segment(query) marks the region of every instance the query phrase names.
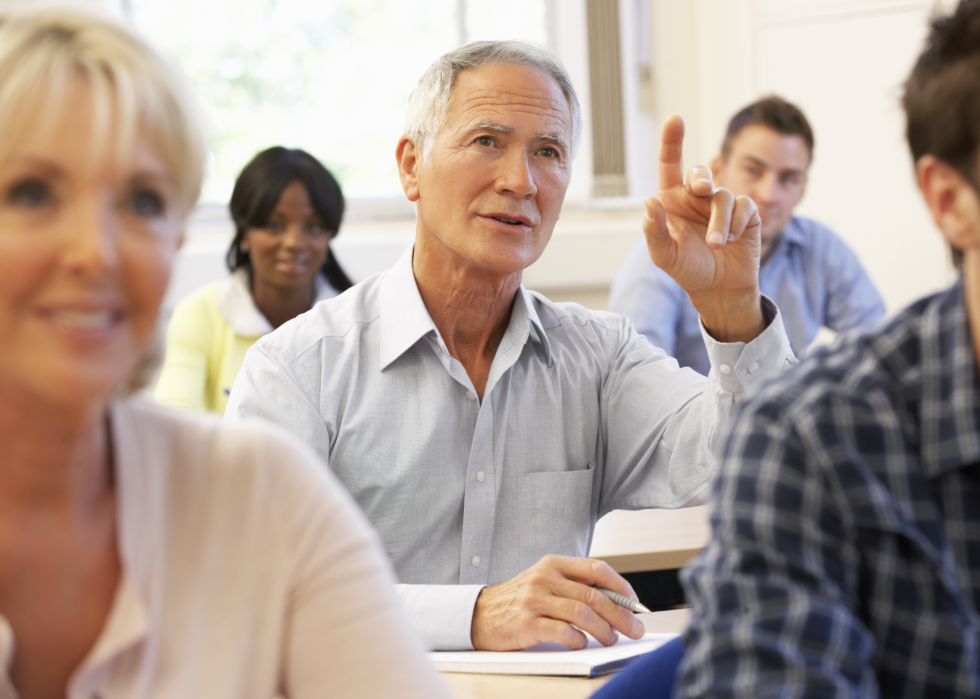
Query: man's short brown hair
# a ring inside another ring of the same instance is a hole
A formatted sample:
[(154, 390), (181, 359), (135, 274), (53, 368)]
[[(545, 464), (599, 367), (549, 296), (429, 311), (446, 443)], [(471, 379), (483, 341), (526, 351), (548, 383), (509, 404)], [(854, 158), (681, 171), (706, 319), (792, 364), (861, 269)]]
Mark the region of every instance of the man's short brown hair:
[(919, 57), (905, 85), (903, 104), (907, 119), (906, 135), (914, 161), (929, 153), (952, 166), (977, 188), (978, 148), (980, 144), (980, 0), (962, 0), (952, 14), (933, 17), (925, 48)]
[(751, 125), (763, 125), (783, 135), (793, 135), (801, 137), (807, 145), (811, 161), (813, 156), (814, 138), (810, 125), (802, 111), (795, 105), (775, 95), (769, 95), (743, 108), (730, 120), (721, 151), (722, 157), (727, 159), (730, 153), (733, 141), (744, 128)]
[[(913, 160), (918, 161), (923, 155), (930, 154), (956, 169), (980, 193), (978, 178), (978, 156), (980, 152), (980, 0), (962, 0), (951, 15), (934, 15), (924, 49), (905, 84), (903, 104), (907, 120), (906, 133)], [(962, 267), (962, 252), (951, 247), (953, 263), (958, 268)]]

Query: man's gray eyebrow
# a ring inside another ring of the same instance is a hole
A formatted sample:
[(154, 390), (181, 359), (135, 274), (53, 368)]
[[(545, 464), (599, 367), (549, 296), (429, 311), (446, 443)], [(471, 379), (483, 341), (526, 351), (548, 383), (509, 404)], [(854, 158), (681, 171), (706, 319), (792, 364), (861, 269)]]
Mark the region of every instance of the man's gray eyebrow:
[(486, 129), (501, 133), (510, 134), (514, 133), (514, 129), (491, 122), (482, 122), (477, 124), (475, 128), (480, 129)]
[[(550, 141), (554, 142), (563, 149), (567, 149), (567, 141), (560, 133), (552, 132), (553, 133), (536, 134), (535, 139), (541, 141)], [(500, 133), (513, 134), (515, 129), (491, 122), (482, 122), (477, 124), (474, 128), (494, 131)]]
[(534, 137), (538, 140), (552, 141), (559, 145), (563, 149), (567, 149), (567, 142), (562, 134), (555, 132), (553, 133), (538, 134)]

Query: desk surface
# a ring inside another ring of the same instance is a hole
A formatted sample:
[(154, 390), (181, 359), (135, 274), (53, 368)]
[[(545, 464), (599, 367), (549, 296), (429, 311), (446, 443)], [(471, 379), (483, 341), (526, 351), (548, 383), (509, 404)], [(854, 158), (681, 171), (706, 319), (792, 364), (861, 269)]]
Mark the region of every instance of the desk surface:
[[(457, 699), (586, 699), (609, 680), (611, 676), (604, 676), (596, 678), (563, 678), (451, 673), (443, 673), (441, 676)], [(648, 632), (682, 632), (689, 621), (689, 609), (680, 609), (637, 616), (643, 621)]]
[(607, 561), (618, 573), (628, 573), (679, 568), (683, 566), (706, 545), (710, 537), (710, 529), (706, 506), (671, 510), (614, 511), (599, 520), (595, 529), (590, 556)]

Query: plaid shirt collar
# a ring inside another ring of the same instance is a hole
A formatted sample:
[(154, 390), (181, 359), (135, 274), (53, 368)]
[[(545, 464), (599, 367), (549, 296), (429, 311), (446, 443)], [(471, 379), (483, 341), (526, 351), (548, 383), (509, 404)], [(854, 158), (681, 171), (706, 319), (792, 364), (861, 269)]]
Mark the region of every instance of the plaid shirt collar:
[(962, 278), (928, 308), (921, 320), (922, 324), (918, 338), (921, 354), (921, 386), (919, 412), (921, 431), (921, 461), (926, 477), (934, 479), (953, 469), (980, 462), (980, 379), (978, 375), (977, 358), (971, 340), (965, 305), (963, 282)]

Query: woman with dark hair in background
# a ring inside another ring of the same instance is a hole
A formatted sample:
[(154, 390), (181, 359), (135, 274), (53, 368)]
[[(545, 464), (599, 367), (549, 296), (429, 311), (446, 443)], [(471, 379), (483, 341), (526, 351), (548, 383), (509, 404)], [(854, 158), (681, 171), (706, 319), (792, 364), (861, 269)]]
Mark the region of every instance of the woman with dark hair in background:
[(237, 230), (226, 257), (231, 276), (195, 292), (177, 304), (168, 328), (166, 360), (154, 395), (159, 402), (223, 414), (233, 382), (248, 348), (264, 335), (311, 308), (317, 302), (337, 295), (353, 285), (330, 250), (330, 240), (337, 234), (344, 211), (344, 198), (337, 182), (319, 160), (302, 150), (273, 147), (259, 153), (243, 170), (235, 184), (229, 208)]

